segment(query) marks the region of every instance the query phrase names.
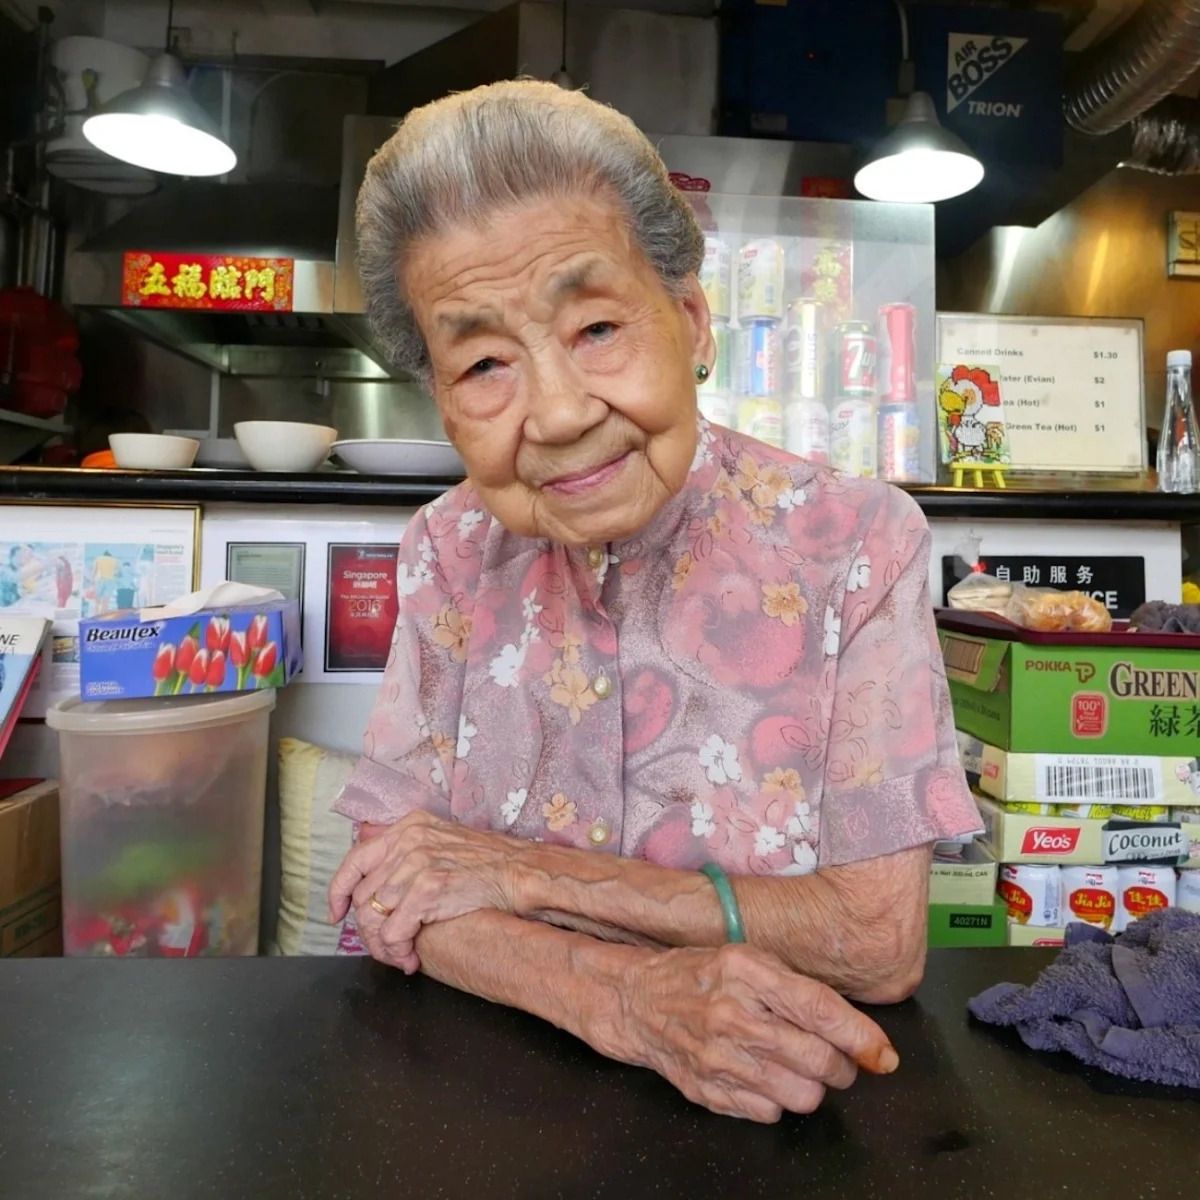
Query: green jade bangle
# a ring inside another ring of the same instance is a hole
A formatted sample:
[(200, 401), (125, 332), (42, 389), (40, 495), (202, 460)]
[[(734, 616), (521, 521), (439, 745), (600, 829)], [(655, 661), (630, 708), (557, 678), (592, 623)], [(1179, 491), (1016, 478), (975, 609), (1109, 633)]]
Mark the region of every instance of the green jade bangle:
[(717, 864), (710, 862), (699, 869), (712, 883), (715, 888), (722, 910), (728, 943), (746, 943), (746, 938), (740, 908), (732, 886), (725, 872)]

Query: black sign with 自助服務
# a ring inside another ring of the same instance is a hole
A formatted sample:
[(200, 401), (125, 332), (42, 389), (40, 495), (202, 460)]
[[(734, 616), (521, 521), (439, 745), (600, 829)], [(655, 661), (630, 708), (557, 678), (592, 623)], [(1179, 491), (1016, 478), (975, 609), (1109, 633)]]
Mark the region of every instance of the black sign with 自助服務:
[[(985, 555), (980, 564), (983, 570), (1001, 580), (1037, 587), (1049, 587), (1067, 591), (1081, 591), (1102, 603), (1115, 618), (1126, 618), (1145, 601), (1145, 559), (1141, 556), (1111, 556), (1097, 555), (1088, 557)], [(956, 556), (946, 555), (942, 558), (943, 604), (947, 603), (946, 594), (965, 574), (964, 564)]]

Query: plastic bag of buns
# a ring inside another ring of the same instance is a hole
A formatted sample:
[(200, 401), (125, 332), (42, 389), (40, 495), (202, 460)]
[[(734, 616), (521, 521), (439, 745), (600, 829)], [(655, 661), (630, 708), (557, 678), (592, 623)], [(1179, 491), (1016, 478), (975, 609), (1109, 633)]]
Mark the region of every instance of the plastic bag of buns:
[(947, 595), (949, 606), (954, 609), (994, 613), (1023, 627), (1044, 632), (1108, 632), (1113, 625), (1109, 611), (1095, 599), (1079, 591), (1063, 591), (1003, 581), (985, 573), (972, 573), (953, 587)]

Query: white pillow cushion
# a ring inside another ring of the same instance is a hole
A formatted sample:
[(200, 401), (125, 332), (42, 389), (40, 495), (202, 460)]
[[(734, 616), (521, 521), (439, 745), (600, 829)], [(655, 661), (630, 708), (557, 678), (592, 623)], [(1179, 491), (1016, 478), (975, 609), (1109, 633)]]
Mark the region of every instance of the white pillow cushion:
[(356, 756), (333, 751), (295, 739), (285, 738), (279, 741), (279, 796), (281, 816), (281, 879), (277, 931), (269, 952), (284, 955), (335, 955), (341, 929), (327, 924), (327, 889), (332, 876), (353, 844), (353, 822), (332, 811), (332, 805), (342, 791), (357, 760)]

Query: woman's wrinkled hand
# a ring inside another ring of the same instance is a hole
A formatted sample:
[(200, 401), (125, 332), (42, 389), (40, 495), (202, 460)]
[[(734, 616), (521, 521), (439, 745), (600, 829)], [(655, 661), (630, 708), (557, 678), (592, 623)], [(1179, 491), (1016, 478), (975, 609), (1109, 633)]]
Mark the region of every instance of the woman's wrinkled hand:
[(691, 1100), (716, 1112), (771, 1123), (785, 1111), (809, 1114), (819, 1106), (828, 1088), (849, 1088), (860, 1067), (872, 1073), (888, 1074), (898, 1066), (898, 1056), (880, 1027), (825, 984), (795, 973), (772, 954), (744, 945), (729, 945), (716, 949), (677, 949), (649, 955), (635, 970), (621, 1002), (622, 1016), (615, 1032), (618, 1044), (598, 1047), (616, 1057), (654, 1068)]
[[(450, 919), (485, 908), (511, 912), (515, 863), (525, 844), (505, 835), (474, 830), (418, 810), (380, 831), (361, 838), (334, 875), (329, 888), (330, 921), (341, 921), (353, 905), (359, 935), (373, 957), (413, 974), (421, 966), (414, 944), (422, 925)], [(372, 897), (391, 914), (386, 916), (371, 904)]]

